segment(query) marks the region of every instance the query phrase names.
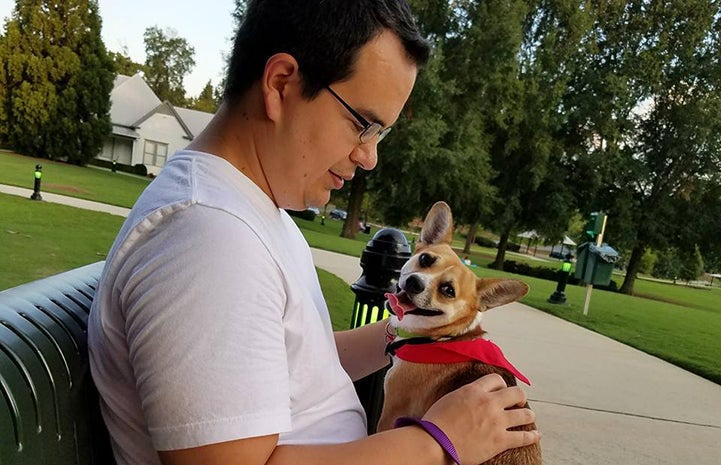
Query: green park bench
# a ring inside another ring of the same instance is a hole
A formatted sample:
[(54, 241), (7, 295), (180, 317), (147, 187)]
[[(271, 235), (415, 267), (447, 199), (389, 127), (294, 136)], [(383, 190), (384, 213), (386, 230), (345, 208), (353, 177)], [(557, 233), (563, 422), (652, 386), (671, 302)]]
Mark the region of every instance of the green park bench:
[(103, 267), (103, 261), (0, 292), (0, 465), (114, 465), (107, 432), (100, 414), (97, 394), (90, 375), (87, 348), (87, 322), (92, 299)]

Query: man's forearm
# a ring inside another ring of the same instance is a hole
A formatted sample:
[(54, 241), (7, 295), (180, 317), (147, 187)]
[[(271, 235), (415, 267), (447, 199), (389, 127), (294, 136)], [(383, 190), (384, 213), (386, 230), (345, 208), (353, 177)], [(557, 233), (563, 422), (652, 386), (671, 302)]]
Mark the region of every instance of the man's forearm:
[(297, 446), (277, 446), (266, 465), (323, 465), (328, 464), (351, 465), (385, 465), (391, 463), (412, 463), (416, 465), (445, 465), (453, 463), (451, 459), (431, 436), (421, 429), (416, 427), (407, 427), (376, 434), (364, 439), (348, 443), (333, 445)]
[(335, 332), (335, 340), (341, 364), (345, 370), (354, 381), (374, 372), (390, 364), (390, 358), (384, 353), (385, 343), (385, 330), (387, 319), (382, 321), (351, 330)]

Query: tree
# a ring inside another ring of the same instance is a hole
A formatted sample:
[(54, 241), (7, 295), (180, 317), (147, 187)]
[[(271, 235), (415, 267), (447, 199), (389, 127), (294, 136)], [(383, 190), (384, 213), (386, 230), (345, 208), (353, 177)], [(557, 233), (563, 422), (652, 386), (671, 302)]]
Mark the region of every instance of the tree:
[[(462, 2), (454, 5), (442, 0), (416, 0), (412, 6), (421, 30), (434, 48), (429, 62), (419, 75), (413, 92), (392, 133), (379, 149), (381, 153), (377, 170), (367, 178), (371, 189), (379, 194), (374, 204), (388, 223), (400, 224), (414, 217), (422, 216), (435, 201), (442, 199), (449, 203), (459, 224), (469, 219), (473, 220), (490, 205), (495, 192), (489, 181), (492, 174), (488, 158), (488, 141), (485, 135), (480, 113), (489, 78), (498, 67), (491, 65), (498, 47), (485, 51), (481, 46), (494, 44), (493, 39), (484, 40), (482, 24), (474, 26), (468, 18), (477, 2)], [(493, 26), (493, 20), (489, 19), (487, 26)]]
[(214, 88), (212, 85), (212, 81), (209, 81), (198, 96), (189, 100), (189, 108), (209, 113), (215, 113), (219, 103), (216, 97)]
[(657, 278), (670, 279), (676, 281), (678, 278), (681, 272), (682, 263), (677, 250), (673, 247), (662, 252), (658, 253), (658, 257), (653, 269), (652, 276)]
[(577, 0), (551, 1), (540, 0), (519, 3), (516, 7), (518, 17), (517, 38), (513, 43), (516, 52), (508, 58), (509, 73), (499, 78), (489, 93), (493, 104), (483, 106), (489, 110), (485, 117), (487, 132), (492, 141), (490, 150), (491, 164), (497, 174), (491, 181), (498, 191), (498, 196), (485, 220), (500, 236), (496, 258), (490, 266), (502, 269), (507, 244), (514, 232), (533, 229), (549, 238), (562, 238), (576, 206), (569, 186), (565, 181), (570, 170), (562, 133), (566, 118), (561, 105), (563, 96), (568, 89), (572, 76), (568, 61), (575, 53), (590, 23), (588, 13)]
[(674, 246), (682, 251), (693, 245), (683, 240), (685, 225), (679, 220), (690, 205), (691, 196), (708, 177), (721, 170), (721, 96), (718, 91), (721, 77), (717, 56), (719, 51), (719, 8), (717, 4), (700, 0), (691, 2), (671, 1), (630, 0), (609, 2), (601, 1), (591, 3), (596, 19), (591, 33), (585, 39), (581, 65), (566, 102), (575, 131), (587, 153), (577, 153), (579, 184), (585, 186), (586, 210), (606, 210), (609, 214), (608, 240), (632, 251), (621, 292), (631, 294), (645, 249), (665, 250)]
[[(412, 93), (391, 133), (378, 147), (378, 165), (375, 170), (353, 180), (349, 193), (347, 210), (348, 214), (344, 230), (345, 237), (351, 237), (356, 233), (360, 210), (366, 190), (372, 193), (370, 208), (373, 214), (389, 224), (399, 225), (415, 216), (424, 214), (433, 202), (448, 192), (447, 186), (454, 186), (457, 181), (455, 177), (459, 170), (449, 166), (451, 152), (441, 146), (443, 138), (449, 128), (444, 119), (450, 87), (440, 76), (444, 63), (444, 58), (441, 43), (446, 34), (448, 11), (448, 3), (443, 0), (427, 0), (423, 2), (411, 2), (420, 30), (434, 43), (434, 50), (426, 67), (421, 70)], [(432, 13), (441, 11), (440, 17)]]
[(695, 246), (693, 250), (689, 253), (685, 253), (682, 259), (679, 278), (686, 280), (687, 283), (698, 278), (703, 273), (704, 267), (704, 261), (698, 246)]
[(5, 122), (2, 136), (10, 146), (23, 154), (83, 164), (99, 153), (105, 136), (110, 132), (109, 109), (114, 72), (112, 63), (101, 40), (101, 23), (96, 0), (71, 0), (64, 2), (17, 0), (11, 17), (5, 25), (6, 34), (0, 45), (0, 80), (3, 84), (0, 104)]
[(129, 57), (127, 48), (123, 47), (122, 51), (118, 52), (110, 52), (109, 55), (113, 61), (114, 67), (116, 74), (132, 76), (144, 70), (144, 65), (135, 62)]
[(186, 102), (183, 80), (190, 73), (195, 65), (194, 54), (194, 48), (183, 38), (178, 36), (174, 30), (170, 29), (164, 31), (156, 26), (145, 29), (144, 37), (146, 54), (145, 69), (145, 79), (160, 100), (169, 102), (174, 105), (184, 106)]

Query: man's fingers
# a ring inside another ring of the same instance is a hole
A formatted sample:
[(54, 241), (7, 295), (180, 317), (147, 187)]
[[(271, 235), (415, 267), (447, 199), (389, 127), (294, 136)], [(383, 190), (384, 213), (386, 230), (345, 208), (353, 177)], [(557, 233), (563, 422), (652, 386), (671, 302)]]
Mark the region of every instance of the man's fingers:
[(535, 429), (531, 431), (509, 431), (509, 448), (515, 448), (527, 446), (534, 444), (540, 441), (541, 437), (541, 433)]
[(510, 428), (522, 426), (531, 424), (535, 422), (535, 412), (527, 408), (519, 408), (517, 409), (507, 410), (505, 415), (507, 427)]
[(503, 406), (508, 409), (516, 407), (522, 407), (526, 405), (527, 399), (527, 393), (521, 388), (517, 386), (512, 386), (499, 392), (500, 399), (499, 399)]
[(474, 385), (486, 392), (492, 392), (501, 390), (507, 387), (506, 383), (500, 375), (496, 374), (490, 374), (482, 377), (470, 384)]

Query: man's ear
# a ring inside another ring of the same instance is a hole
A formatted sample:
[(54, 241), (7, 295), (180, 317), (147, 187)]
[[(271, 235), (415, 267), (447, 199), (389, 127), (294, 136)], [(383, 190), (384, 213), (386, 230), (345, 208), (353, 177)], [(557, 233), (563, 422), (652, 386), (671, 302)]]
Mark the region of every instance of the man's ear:
[(300, 91), (302, 84), (297, 60), (292, 56), (286, 53), (279, 53), (272, 56), (267, 60), (261, 82), (266, 116), (273, 121), (278, 121), (282, 113), (283, 104), (291, 91)]

